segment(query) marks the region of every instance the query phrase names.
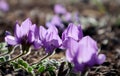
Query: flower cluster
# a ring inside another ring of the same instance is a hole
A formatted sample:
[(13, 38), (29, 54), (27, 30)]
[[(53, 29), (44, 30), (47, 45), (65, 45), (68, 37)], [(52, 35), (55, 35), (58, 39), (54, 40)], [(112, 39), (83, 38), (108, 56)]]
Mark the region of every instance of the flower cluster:
[[(46, 53), (52, 54), (51, 53), (57, 48), (62, 47), (67, 50), (66, 53), (66, 59), (70, 62), (74, 64), (74, 71), (83, 71), (85, 68), (90, 67), (91, 67), (96, 64), (102, 64), (105, 60), (105, 55), (103, 54), (98, 54), (98, 49), (96, 41), (91, 38), (92, 37), (87, 36), (83, 37), (83, 33), (80, 25), (77, 26), (71, 23), (69, 25), (62, 34), (62, 40), (58, 34), (58, 30), (57, 30), (56, 26), (52, 25), (47, 29), (42, 26), (39, 26), (39, 27), (32, 23), (29, 18), (22, 22), (21, 26), (20, 27), (18, 23), (16, 23), (14, 36), (13, 36), (9, 34), (5, 37), (5, 41), (10, 45), (15, 45), (19, 44), (23, 46), (24, 47), (23, 50), (26, 50), (26, 47), (34, 46), (35, 49), (41, 48), (41, 47), (45, 49)], [(57, 12), (59, 12), (58, 10)]]
[(55, 15), (52, 16), (52, 19), (51, 17), (48, 21), (47, 19), (46, 26), (47, 27), (52, 26), (53, 25), (57, 27), (60, 33), (61, 34), (65, 29), (68, 25), (68, 24), (72, 22), (72, 23), (76, 23), (77, 22), (78, 24), (79, 17), (77, 12), (73, 13), (72, 13), (68, 11), (67, 10), (63, 5), (57, 4), (54, 6), (54, 11)]
[(87, 36), (83, 37), (83, 33), (82, 33), (80, 25), (77, 26), (73, 24), (69, 24), (68, 28), (63, 32), (62, 37), (63, 43), (63, 47), (67, 49), (66, 54), (66, 59), (70, 62), (74, 64), (74, 71), (78, 72), (79, 71), (84, 71), (87, 67), (91, 67), (96, 64), (101, 64), (105, 61), (106, 57), (104, 54), (99, 54), (98, 56), (98, 49), (96, 41), (94, 40), (89, 36)]
[(22, 23), (20, 27), (18, 23), (16, 23), (15, 29), (14, 36), (12, 36), (9, 34), (5, 37), (5, 41), (10, 45), (15, 45), (20, 44), (24, 47), (23, 50), (26, 50), (26, 47), (30, 48), (28, 47), (32, 46), (36, 47), (34, 48), (37, 49), (41, 47), (45, 48), (46, 52), (48, 53), (52, 53), (54, 49), (59, 47), (62, 43), (62, 42), (59, 36), (58, 35), (58, 31), (56, 27), (54, 26), (49, 27), (47, 31), (43, 26), (40, 26), (39, 28), (35, 25), (37, 24), (32, 24), (31, 20), (29, 18), (27, 19), (23, 22)]

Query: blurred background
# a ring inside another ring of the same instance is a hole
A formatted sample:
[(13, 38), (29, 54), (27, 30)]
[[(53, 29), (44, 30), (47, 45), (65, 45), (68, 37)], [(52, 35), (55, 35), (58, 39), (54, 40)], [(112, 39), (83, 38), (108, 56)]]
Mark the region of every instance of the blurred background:
[[(72, 21), (69, 21), (72, 22), (78, 24), (80, 23), (84, 33), (84, 35), (89, 35), (93, 37), (98, 43), (99, 48), (101, 48), (101, 52), (106, 54), (107, 55), (107, 59), (103, 66), (99, 71), (100, 73), (100, 71), (106, 74), (104, 75), (107, 76), (119, 76), (120, 74), (120, 0), (0, 0), (0, 42), (3, 42), (4, 40), (5, 32), (6, 30), (12, 32), (13, 32), (14, 26), (17, 20), (20, 23), (26, 19), (27, 18), (31, 18), (32, 22), (36, 24), (39, 26), (41, 25), (46, 26), (46, 23), (56, 14), (54, 11), (54, 7), (56, 4), (60, 4), (61, 5), (71, 14), (72, 14)], [(77, 19), (73, 19), (74, 15)], [(68, 21), (66, 25), (68, 25), (68, 23), (70, 22)], [(5, 1), (5, 3), (3, 2), (2, 4), (2, 1)]]

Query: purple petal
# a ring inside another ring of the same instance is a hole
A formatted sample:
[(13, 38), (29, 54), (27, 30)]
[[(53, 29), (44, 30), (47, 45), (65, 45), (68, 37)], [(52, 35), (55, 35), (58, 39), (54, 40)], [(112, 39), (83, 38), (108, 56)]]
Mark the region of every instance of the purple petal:
[(79, 50), (77, 50), (74, 57), (73, 58), (72, 62), (74, 63), (74, 69), (73, 67), (74, 72), (84, 71), (84, 70), (86, 66), (82, 61), (80, 62), (79, 63), (77, 59), (80, 58), (79, 55)]
[(96, 64), (97, 64), (96, 60), (97, 56), (96, 52), (94, 55), (93, 53), (91, 58), (88, 62), (84, 63), (87, 64), (85, 65), (91, 67), (95, 65)]
[(79, 40), (78, 35), (79, 35), (79, 31), (76, 25), (75, 25), (71, 23), (70, 23), (67, 29), (67, 33), (68, 37), (71, 37), (75, 39), (75, 40)]
[(41, 48), (42, 45), (40, 44), (42, 44), (40, 40), (39, 39), (35, 39), (34, 43), (33, 44), (34, 48), (37, 49)]
[(31, 44), (35, 39), (35, 37), (34, 32), (30, 31), (29, 30), (28, 36), (28, 40)]
[(46, 53), (50, 53), (50, 54), (54, 52), (52, 51), (54, 51), (56, 47), (55, 46), (51, 46), (51, 43), (47, 43), (45, 44), (44, 45), (44, 46)]
[(8, 35), (5, 37), (5, 40), (8, 44), (13, 45), (14, 45), (18, 44), (17, 39), (15, 37)]
[(66, 13), (66, 9), (61, 5), (60, 4), (56, 4), (54, 7), (54, 12), (57, 14), (65, 14)]
[(69, 13), (66, 13), (64, 17), (65, 21), (70, 22), (72, 20), (72, 16), (71, 13), (67, 12)]
[(53, 40), (55, 38), (56, 40), (56, 36), (58, 39), (58, 31), (56, 27), (54, 26), (50, 26), (47, 30), (45, 39), (47, 42)]
[(51, 25), (52, 26), (51, 22), (46, 22), (46, 26), (48, 29)]
[(27, 18), (23, 23), (22, 21), (21, 27), (22, 31), (21, 29), (22, 33), (22, 36), (27, 35), (29, 31), (31, 26), (32, 26), (32, 24), (29, 18)]
[(64, 41), (67, 37), (67, 29), (63, 31), (65, 32), (62, 33), (62, 41)]
[(58, 36), (57, 39), (55, 39), (51, 40), (51, 44), (57, 48), (59, 48), (61, 46), (62, 42), (62, 41)]
[(85, 70), (85, 64), (80, 63), (82, 64), (77, 63), (79, 62), (74, 62), (74, 69), (73, 67), (74, 72), (78, 73), (80, 70), (81, 72)]
[(78, 36), (79, 40), (83, 37), (83, 32), (81, 28), (81, 25), (79, 23), (78, 28), (79, 32)]
[(86, 63), (90, 61), (94, 54), (98, 54), (97, 53), (98, 48), (97, 50), (97, 44), (96, 43), (91, 37), (87, 36), (86, 36), (82, 38), (79, 43), (79, 55), (78, 60), (80, 63), (82, 59), (82, 62)]
[(64, 29), (64, 24), (63, 26), (62, 21), (60, 17), (56, 15), (54, 16), (53, 17), (49, 23), (48, 22), (46, 26), (49, 27), (54, 25), (55, 26), (62, 30)]
[(60, 20), (59, 15), (58, 17), (57, 15), (53, 17), (51, 21), (51, 24), (58, 26), (59, 26), (63, 23), (61, 23), (61, 18)]
[(70, 23), (67, 29), (65, 29), (65, 30), (62, 34), (62, 38), (63, 42), (67, 37), (70, 37), (76, 40), (76, 41), (80, 40), (83, 36), (83, 33), (81, 28), (80, 25), (77, 26), (71, 23)]
[(54, 34), (58, 34), (58, 28), (57, 30), (56, 26), (52, 25), (54, 26), (50, 26), (47, 31), (49, 32), (53, 32)]
[(47, 30), (42, 26), (40, 26), (39, 29), (39, 34), (40, 40), (44, 40), (46, 35)]
[(34, 25), (30, 26), (30, 30), (34, 32), (36, 28), (36, 24), (32, 24)]
[(49, 32), (47, 31), (45, 38), (46, 43), (47, 42), (49, 42), (53, 39), (53, 35), (54, 33), (53, 32)]
[(71, 50), (66, 50), (66, 59), (70, 62), (72, 62), (73, 58), (73, 57), (69, 51)]
[(62, 41), (58, 35), (59, 34), (54, 33), (51, 31), (47, 31), (46, 37), (44, 42), (43, 40), (43, 45), (45, 49), (46, 47), (46, 52), (49, 53), (47, 52), (52, 53), (53, 52), (55, 48), (59, 48), (62, 43)]
[(99, 54), (98, 57), (98, 61), (97, 59), (98, 64), (102, 64), (106, 59), (106, 56), (103, 54)]
[(14, 33), (17, 38), (21, 38), (22, 36), (21, 28), (18, 23), (17, 23), (15, 27), (15, 33)]
[(68, 38), (63, 44), (65, 45), (67, 50), (66, 53), (66, 59), (69, 61), (71, 61), (71, 57), (72, 59), (75, 55), (77, 51), (78, 47), (78, 42), (75, 40), (71, 38)]
[(58, 34), (52, 34), (52, 40), (55, 40), (57, 43), (54, 45), (58, 47), (59, 46), (62, 44), (62, 41)]
[(35, 38), (38, 38), (39, 36), (39, 32), (38, 34), (39, 30), (39, 28), (35, 25), (37, 24), (33, 24), (30, 28), (31, 31), (34, 32)]

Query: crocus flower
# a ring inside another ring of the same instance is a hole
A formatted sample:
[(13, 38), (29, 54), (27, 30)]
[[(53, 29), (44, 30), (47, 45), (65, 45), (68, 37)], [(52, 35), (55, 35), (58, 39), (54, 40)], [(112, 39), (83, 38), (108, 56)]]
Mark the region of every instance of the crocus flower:
[(62, 34), (63, 47), (67, 46), (66, 45), (66, 42), (69, 37), (70, 37), (76, 40), (77, 41), (78, 41), (83, 37), (83, 33), (81, 28), (79, 24), (78, 26), (73, 24), (74, 23), (70, 23), (63, 33)]
[(65, 14), (66, 13), (66, 9), (61, 5), (60, 4), (56, 4), (54, 7), (54, 12), (57, 14)]
[(83, 37), (83, 34), (80, 26), (77, 26), (71, 23), (72, 24), (69, 24), (68, 28), (64, 31), (62, 35), (62, 39), (63, 43), (62, 42), (63, 47), (67, 50), (66, 53), (66, 59), (70, 62), (74, 64), (74, 71), (78, 72), (79, 71), (84, 71), (87, 67), (91, 67), (96, 64), (101, 64), (105, 61), (105, 57), (106, 58), (104, 54), (98, 54), (98, 49), (96, 41), (91, 38), (92, 37), (87, 36)]
[(56, 15), (54, 16), (53, 17), (50, 22), (47, 22), (46, 25), (47, 27), (51, 26), (55, 26), (62, 30), (64, 29), (64, 24), (63, 26), (62, 21), (60, 17)]
[(37, 33), (38, 35), (37, 30), (37, 28), (35, 24), (33, 26), (32, 24), (29, 18), (27, 19), (23, 22), (22, 23), (20, 27), (18, 23), (17, 23), (15, 27), (14, 36), (10, 35), (8, 35), (5, 37), (5, 41), (10, 45), (15, 45), (20, 44), (24, 46), (28, 46), (32, 45), (35, 39), (36, 37), (37, 39)]
[(6, 0), (0, 0), (0, 10), (4, 11), (8, 11), (9, 9), (8, 2), (7, 4)]
[(66, 44), (67, 48), (66, 55), (66, 59), (70, 62), (74, 64), (74, 68), (73, 68), (75, 72), (77, 72), (81, 71), (81, 72), (85, 70), (86, 68), (94, 66), (96, 64), (101, 64), (105, 61), (106, 57), (104, 54), (98, 54), (98, 49), (96, 41), (91, 38), (92, 37), (86, 36), (84, 37), (78, 42), (74, 39), (70, 37), (67, 39), (67, 43)]
[(40, 43), (43, 48), (45, 48), (46, 53), (52, 53), (55, 49), (60, 47), (62, 43), (62, 41), (59, 36), (58, 33), (58, 31), (56, 27), (55, 26), (51, 26), (47, 29), (46, 29), (42, 26), (40, 26), (39, 31), (39, 36), (41, 43)]

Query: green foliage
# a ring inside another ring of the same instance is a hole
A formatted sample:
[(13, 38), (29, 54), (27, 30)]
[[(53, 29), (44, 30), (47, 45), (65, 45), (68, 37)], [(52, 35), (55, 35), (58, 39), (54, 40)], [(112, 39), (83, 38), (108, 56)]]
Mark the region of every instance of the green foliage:
[(51, 76), (56, 76), (56, 73), (52, 70), (48, 70), (50, 75)]
[(29, 64), (25, 61), (22, 59), (18, 59), (18, 64), (23, 66), (24, 68), (28, 68)]
[(45, 70), (45, 66), (41, 66), (43, 65), (39, 66), (38, 71), (40, 73), (44, 72)]
[(10, 56), (6, 55), (8, 56), (1, 56), (0, 59), (0, 63), (2, 63), (8, 61), (10, 58)]
[(33, 70), (32, 66), (30, 66), (27, 62), (20, 58), (14, 62), (12, 62), (12, 64), (15, 70), (23, 69), (27, 71), (27, 72), (32, 74), (33, 76), (34, 74), (34, 68)]
[[(0, 56), (0, 63), (3, 63), (5, 62), (5, 64), (8, 63), (6, 64), (12, 65), (15, 71), (18, 71), (22, 69), (23, 70), (24, 70), (33, 76), (39, 75), (40, 75), (40, 76), (45, 74), (43, 73), (45, 73), (50, 76), (56, 76), (56, 75), (59, 76), (63, 75), (67, 75), (68, 71), (68, 69), (70, 69), (73, 67), (69, 64), (68, 66), (70, 66), (66, 68), (66, 62), (60, 63), (61, 62), (54, 60), (56, 59), (45, 59), (39, 63), (35, 65), (30, 66), (28, 62), (24, 61), (21, 57), (19, 59), (19, 57), (14, 60), (11, 59), (10, 61), (11, 56), (10, 55), (7, 46), (6, 48), (7, 44), (5, 43), (0, 43), (0, 54), (3, 54), (1, 55)], [(59, 74), (57, 75), (56, 70), (58, 70)], [(11, 51), (10, 48), (9, 50)], [(0, 65), (1, 66), (3, 64)]]
[(0, 62), (5, 62), (6, 61), (4, 57), (1, 57), (0, 60)]
[(20, 69), (20, 67), (18, 63), (16, 62), (12, 62), (12, 64), (14, 68), (16, 71)]
[(27, 70), (29, 73), (33, 73), (33, 69), (30, 65), (28, 68), (27, 66)]
[(8, 45), (4, 42), (0, 43), (0, 54), (8, 52), (8, 48), (6, 46)]
[(57, 68), (58, 68), (60, 63), (57, 61), (53, 59), (47, 59), (43, 60), (40, 64), (35, 67), (37, 67), (37, 71), (38, 75), (42, 75), (44, 73), (49, 73), (50, 76), (56, 76), (56, 74), (55, 70), (57, 70)]

